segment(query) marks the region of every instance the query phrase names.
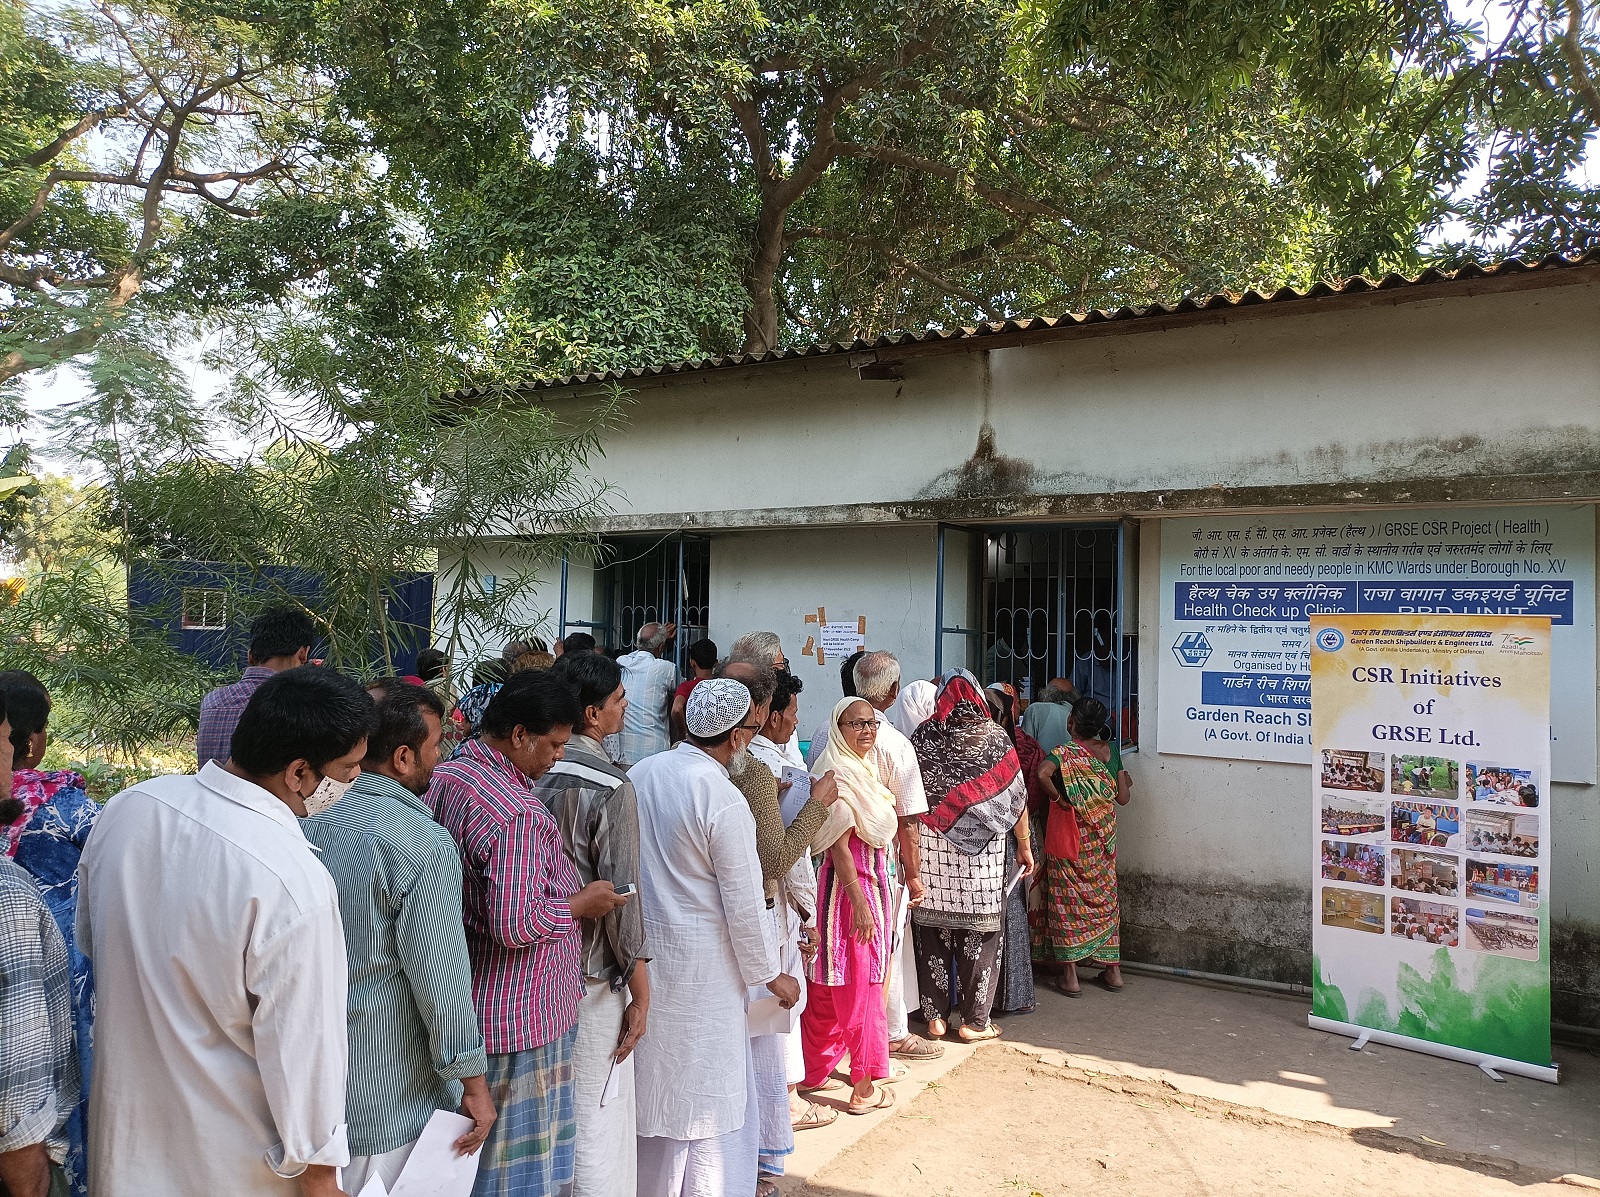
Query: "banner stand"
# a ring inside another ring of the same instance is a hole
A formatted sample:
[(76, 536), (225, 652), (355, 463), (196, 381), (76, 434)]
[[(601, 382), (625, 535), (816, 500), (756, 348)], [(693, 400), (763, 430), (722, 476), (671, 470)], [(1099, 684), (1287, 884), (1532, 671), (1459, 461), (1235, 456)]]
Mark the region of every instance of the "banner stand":
[(1350, 1045), (1353, 1050), (1358, 1050), (1368, 1042), (1401, 1048), (1474, 1065), (1495, 1081), (1504, 1083), (1504, 1077), (1496, 1074), (1503, 1072), (1551, 1083), (1559, 1083), (1559, 1065), (1541, 1066), (1339, 1021), (1313, 1015), (1307, 1017), (1311, 1029), (1354, 1037), (1358, 1041)]

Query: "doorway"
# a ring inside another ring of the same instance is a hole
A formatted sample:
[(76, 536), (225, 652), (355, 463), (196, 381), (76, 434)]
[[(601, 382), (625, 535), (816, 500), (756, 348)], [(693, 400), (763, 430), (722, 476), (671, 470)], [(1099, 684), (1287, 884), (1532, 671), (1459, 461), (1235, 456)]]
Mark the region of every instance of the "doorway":
[[(937, 664), (940, 670), (962, 662), (985, 684), (1008, 682), (1022, 699), (1035, 699), (1052, 678), (1067, 677), (1082, 694), (1104, 702), (1126, 747), (1137, 744), (1137, 623), (1131, 612), (1131, 587), (1127, 584), (1129, 563), (1136, 559), (1136, 529), (1118, 523), (961, 529), (966, 538), (969, 628), (943, 626), (945, 568), (940, 569), (940, 632)], [(946, 528), (939, 528), (941, 564), (945, 560)], [(946, 638), (956, 636), (961, 647), (951, 655)]]

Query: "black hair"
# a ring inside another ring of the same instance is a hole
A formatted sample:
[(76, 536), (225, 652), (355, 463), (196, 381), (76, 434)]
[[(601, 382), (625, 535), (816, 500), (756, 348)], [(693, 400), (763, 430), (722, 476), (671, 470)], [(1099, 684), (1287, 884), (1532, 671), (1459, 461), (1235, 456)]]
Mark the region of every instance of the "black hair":
[[(16, 822), (21, 817), (25, 810), (25, 805), (21, 800), (14, 797), (8, 797), (0, 800), (0, 827), (7, 827)], [(0, 725), (7, 722), (7, 704), (5, 691), (0, 688)]]
[(780, 714), (787, 710), (794, 698), (803, 691), (803, 681), (787, 670), (774, 670), (776, 677), (776, 684), (769, 710), (769, 714)]
[(502, 659), (509, 663), (530, 652), (548, 652), (549, 648), (545, 641), (537, 637), (533, 637), (527, 640), (513, 640), (504, 646), (502, 652)]
[(692, 663), (704, 669), (711, 669), (715, 667), (718, 659), (718, 648), (714, 641), (708, 638), (702, 638), (692, 643), (687, 650), (687, 655)]
[(302, 648), (309, 649), (315, 641), (315, 628), (309, 616), (302, 610), (284, 606), (268, 607), (257, 615), (250, 625), (249, 658), (252, 663), (261, 664), (272, 659), (295, 655)]
[(514, 674), (493, 697), (485, 710), (480, 727), (480, 732), (497, 737), (509, 736), (518, 725), (535, 736), (545, 735), (558, 725), (580, 728), (583, 724), (583, 710), (571, 685), (555, 677), (549, 669)]
[(242, 713), (230, 745), (231, 762), (250, 776), (263, 777), (273, 775), (298, 759), (304, 759), (319, 772), (327, 763), (346, 755), (372, 734), (375, 720), (375, 704), (360, 683), (329, 668), (307, 665), (278, 673), (258, 686)]
[(1107, 707), (1099, 700), (1082, 695), (1071, 707), (1071, 721), (1077, 735), (1089, 739), (1109, 740), (1111, 736)]
[(441, 650), (431, 647), (420, 650), (416, 659), (416, 673), (425, 681), (432, 681), (444, 676), (447, 660), (446, 654)]
[(595, 652), (564, 653), (549, 671), (571, 689), (582, 711), (592, 706), (601, 707), (622, 684), (622, 671), (615, 661)]
[(984, 690), (984, 696), (992, 718), (1014, 742), (1016, 737), (1016, 728), (1014, 716), (1014, 705), (1011, 695), (1003, 691), (991, 687)]
[(365, 762), (375, 766), (389, 763), (398, 748), (404, 745), (419, 753), (428, 735), (428, 728), (422, 712), (427, 709), (442, 721), (445, 714), (442, 701), (428, 688), (397, 679), (383, 684), (383, 695), (376, 704), (375, 723), (368, 739)]
[(729, 677), (741, 683), (750, 692), (752, 708), (770, 704), (777, 685), (776, 672), (772, 667), (752, 661), (744, 660), (725, 662), (716, 672), (716, 677)]
[(27, 753), (30, 737), (46, 728), (52, 707), (51, 699), (44, 685), (35, 675), (23, 670), (0, 671), (0, 692), (4, 693), (11, 726), (10, 738), (16, 753), (20, 755)]
[(845, 659), (841, 666), (841, 686), (845, 697), (858, 697), (854, 679), (854, 667), (859, 660), (866, 655), (865, 650), (859, 650)]
[(476, 667), (473, 673), (472, 679), (475, 686), (479, 685), (503, 683), (509, 675), (509, 665), (502, 659), (494, 659), (481, 662)]
[(567, 635), (562, 641), (563, 655), (596, 651), (599, 642), (591, 634), (583, 632), (577, 632)]

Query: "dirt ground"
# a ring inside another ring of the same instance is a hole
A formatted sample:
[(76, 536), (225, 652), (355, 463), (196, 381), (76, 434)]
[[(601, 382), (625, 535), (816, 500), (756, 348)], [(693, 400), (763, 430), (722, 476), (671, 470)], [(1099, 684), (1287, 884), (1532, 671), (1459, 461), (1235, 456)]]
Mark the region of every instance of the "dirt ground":
[(1484, 1159), (1405, 1140), (1379, 1130), (1343, 1130), (1184, 1094), (1169, 1086), (1044, 1065), (1020, 1051), (997, 1044), (982, 1048), (955, 1070), (915, 1092), (909, 1082), (896, 1086), (906, 1107), (818, 1171), (801, 1192), (816, 1197), (1046, 1197), (1089, 1190), (1106, 1197), (1313, 1197), (1367, 1194), (1577, 1197), (1585, 1191), (1504, 1160)]

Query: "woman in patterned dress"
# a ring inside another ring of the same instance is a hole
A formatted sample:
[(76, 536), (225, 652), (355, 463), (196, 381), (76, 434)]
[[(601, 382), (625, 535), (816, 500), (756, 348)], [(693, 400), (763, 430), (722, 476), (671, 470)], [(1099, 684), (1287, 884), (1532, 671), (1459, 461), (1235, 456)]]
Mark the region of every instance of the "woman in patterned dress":
[(999, 1030), (988, 1017), (998, 992), (1008, 832), (1019, 832), (1015, 860), (1031, 874), (1034, 862), (1027, 838), (1026, 786), (1015, 748), (1003, 729), (991, 719), (988, 705), (972, 675), (960, 670), (945, 678), (930, 718), (915, 729), (912, 739), (930, 806), (918, 830), (925, 898), (911, 913), (913, 943), (923, 1015), (933, 1038), (944, 1037), (957, 1006), (961, 1023), (957, 1034), (966, 1043), (998, 1038)]
[(1045, 920), (1034, 936), (1034, 961), (1060, 967), (1056, 987), (1069, 997), (1081, 994), (1077, 965), (1082, 962), (1101, 966), (1100, 985), (1114, 992), (1124, 987), (1120, 971), (1120, 920), (1115, 858), (1116, 809), (1130, 799), (1127, 775), (1113, 770), (1107, 709), (1098, 699), (1080, 698), (1074, 705), (1067, 725), (1072, 738), (1051, 753), (1038, 774), (1055, 792), (1048, 816), (1044, 853)]

